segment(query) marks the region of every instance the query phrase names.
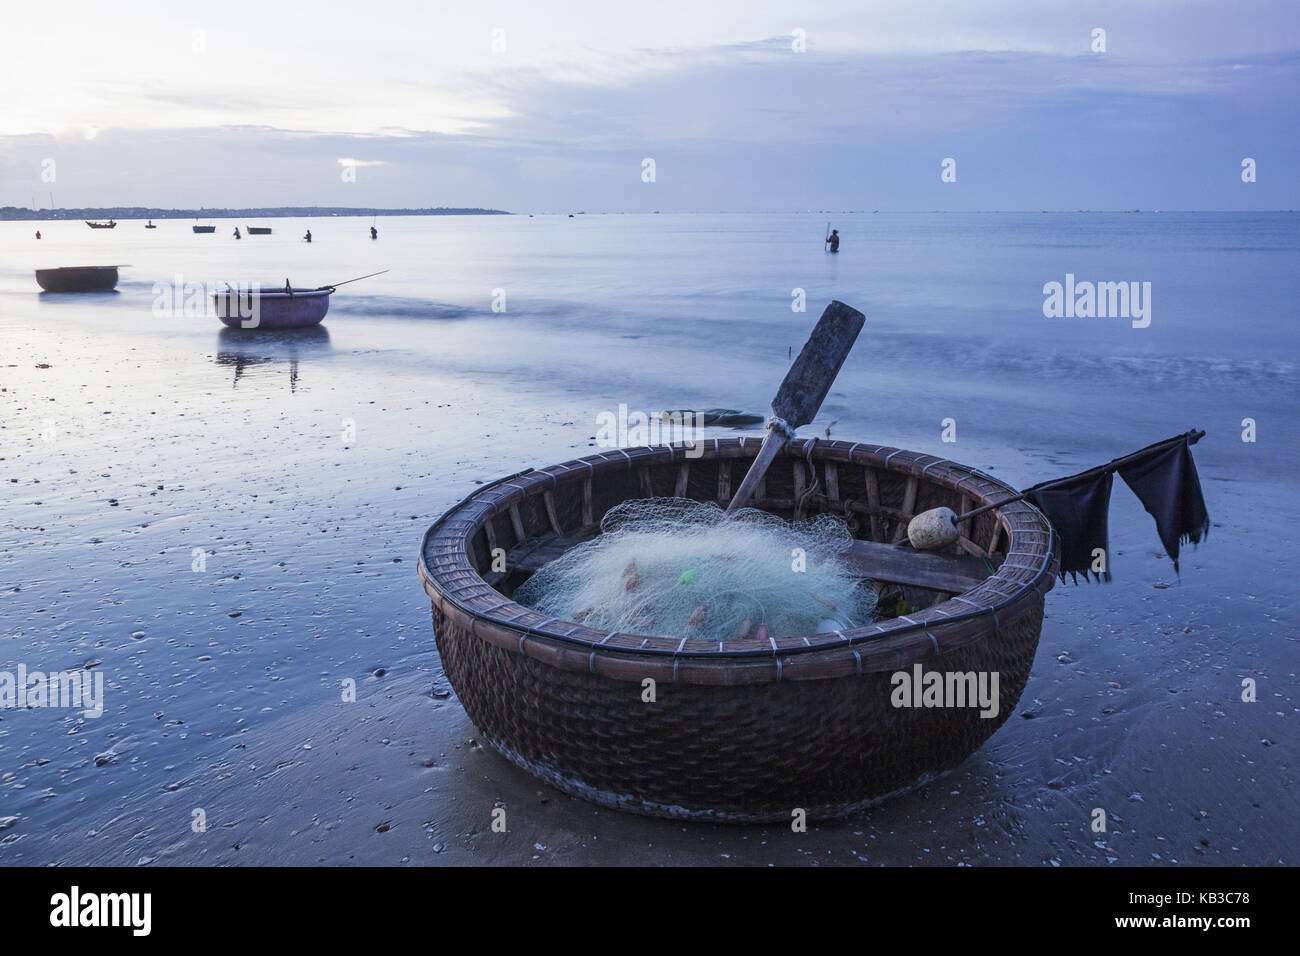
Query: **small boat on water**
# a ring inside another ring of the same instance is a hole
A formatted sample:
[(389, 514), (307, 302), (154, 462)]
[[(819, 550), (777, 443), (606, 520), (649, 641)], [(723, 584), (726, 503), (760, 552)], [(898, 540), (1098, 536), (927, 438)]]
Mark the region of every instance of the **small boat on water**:
[(213, 294), (217, 315), (223, 324), (232, 328), (263, 329), (275, 330), (304, 328), (317, 325), (322, 321), (328, 311), (330, 295), (335, 291), (332, 286), (316, 289), (300, 289), (269, 291), (253, 291), (228, 289)]
[(93, 229), (111, 229), (115, 228), (117, 224), (114, 220), (106, 222), (85, 221), (88, 226)]
[(215, 232), (215, 225), (197, 225), (197, 224), (192, 227), (193, 232), (197, 234), (210, 234)]
[(255, 227), (249, 226), (245, 228), (249, 235), (268, 235), (272, 234), (272, 227)]
[(375, 273), (312, 289), (294, 289), (287, 280), (284, 288), (273, 288), (266, 291), (242, 288), (233, 289), (228, 286), (225, 290), (213, 294), (217, 316), (227, 327), (248, 330), (262, 329), (267, 330), (300, 329), (318, 325), (323, 319), (329, 309), (329, 298), (339, 286), (386, 273), (388, 269)]
[(118, 280), (118, 266), (69, 267), (35, 270), (36, 279), (43, 291), (55, 293), (73, 293), (107, 291), (114, 290)]
[(149, 229), (155, 229), (158, 227), (154, 224), (153, 224), (151, 218), (144, 228)]

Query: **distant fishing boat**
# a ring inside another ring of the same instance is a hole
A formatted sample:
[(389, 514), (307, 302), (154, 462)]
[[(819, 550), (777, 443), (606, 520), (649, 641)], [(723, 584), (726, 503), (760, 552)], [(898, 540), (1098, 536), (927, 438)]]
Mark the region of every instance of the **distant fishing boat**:
[(192, 227), (193, 232), (197, 234), (210, 234), (215, 232), (215, 225), (197, 225), (197, 224)]
[(117, 224), (113, 219), (107, 222), (103, 222), (85, 221), (88, 226), (93, 229), (111, 229), (115, 228)]
[[(295, 289), (291, 292), (283, 290), (264, 292), (239, 291), (229, 289), (213, 294), (218, 319), (228, 327), (272, 330), (304, 328), (318, 325), (326, 315), (333, 286), (317, 289)], [(255, 316), (257, 325), (244, 326), (245, 322), (252, 322)]]
[(36, 279), (43, 291), (57, 293), (72, 293), (106, 291), (114, 289), (118, 280), (118, 266), (68, 267), (35, 270)]
[(144, 228), (149, 229), (155, 229), (158, 227), (154, 224), (153, 224), (151, 218)]
[(272, 234), (272, 227), (257, 227), (249, 226), (245, 228), (249, 235), (268, 235)]

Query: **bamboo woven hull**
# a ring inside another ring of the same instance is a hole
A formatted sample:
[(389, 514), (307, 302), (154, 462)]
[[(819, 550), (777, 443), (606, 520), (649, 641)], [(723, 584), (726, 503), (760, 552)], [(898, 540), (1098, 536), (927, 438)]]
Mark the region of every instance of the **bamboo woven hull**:
[[(686, 466), (680, 449), (644, 449), (599, 456), (537, 472), (489, 488), (450, 512), (425, 538), (419, 573), (432, 600), (436, 642), (449, 680), (484, 739), (504, 757), (568, 793), (605, 805), (652, 815), (734, 821), (789, 821), (797, 808), (816, 818), (841, 816), (949, 772), (983, 744), (1012, 713), (1030, 672), (1057, 559), (1055, 538), (1042, 514), (1021, 502), (993, 511), (969, 533), (1006, 546), (1006, 558), (998, 572), (972, 591), (904, 617), (835, 635), (718, 644), (672, 637), (617, 636), (548, 618), (508, 601), (509, 579), (491, 588), (483, 580), (494, 546), (516, 551), (524, 541), (590, 527), (612, 505), (646, 491), (720, 501), (736, 487), (759, 442), (710, 442), (712, 452)], [(773, 465), (758, 504), (790, 518), (798, 487), (808, 488), (810, 461), (819, 481), (837, 472), (820, 505), (875, 499), (858, 534), (893, 539), (904, 524), (905, 502), (914, 510), (1000, 500), (1014, 490), (960, 465), (892, 449), (821, 441), (797, 444)], [(978, 708), (902, 708), (892, 705), (893, 675), (918, 663), (925, 671), (998, 672), (998, 715), (981, 718)], [(655, 680), (655, 702), (643, 701), (644, 679)]]
[[(255, 295), (247, 293), (241, 295), (228, 292), (213, 293), (217, 316), (224, 325), (234, 328), (255, 328), (265, 330), (299, 329), (318, 325), (326, 315), (332, 290), (296, 290), (292, 296), (282, 292), (262, 292)], [(257, 323), (254, 327), (244, 325), (253, 320), (255, 311)]]
[(35, 271), (37, 282), (44, 291), (56, 293), (77, 293), (113, 290), (118, 282), (119, 275), (117, 266), (100, 266), (98, 267), (67, 267), (51, 269), (39, 269)]
[(655, 705), (641, 703), (641, 686), (588, 674), (559, 674), (548, 665), (486, 643), (434, 614), (435, 634), (444, 669), (472, 721), (490, 745), (513, 762), (564, 791), (609, 806), (659, 816), (696, 817), (738, 822), (789, 821), (796, 807), (816, 818), (839, 817), (920, 785), (956, 767), (1001, 726), (1018, 701), (1032, 663), (1042, 617), (1042, 602), (1002, 634), (997, 646), (978, 645), (931, 663), (937, 669), (1000, 671), (1000, 714), (991, 720), (975, 712), (886, 707), (892, 688), (889, 671), (817, 681), (794, 681), (733, 687), (662, 686)]

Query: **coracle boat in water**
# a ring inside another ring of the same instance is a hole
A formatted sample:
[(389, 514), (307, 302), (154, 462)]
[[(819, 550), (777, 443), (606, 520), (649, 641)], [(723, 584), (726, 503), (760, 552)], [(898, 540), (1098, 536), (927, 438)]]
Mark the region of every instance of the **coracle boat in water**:
[(258, 227), (248, 226), (245, 231), (250, 235), (268, 235), (272, 234), (272, 227)]
[[(1047, 518), (1007, 485), (975, 469), (933, 456), (863, 443), (795, 439), (777, 455), (750, 505), (789, 520), (829, 513), (846, 517), (855, 540), (849, 555), (884, 603), (901, 597), (906, 613), (852, 629), (780, 638), (752, 636), (721, 642), (684, 636), (613, 633), (546, 616), (511, 600), (515, 589), (543, 564), (599, 532), (602, 515), (626, 500), (669, 496), (728, 504), (760, 448), (758, 439), (707, 440), (688, 457), (682, 445), (622, 449), (502, 479), (478, 490), (435, 522), (422, 541), (419, 573), (431, 603), (436, 643), (448, 678), (482, 737), (504, 757), (562, 790), (603, 805), (658, 816), (741, 822), (788, 821), (797, 807), (819, 818), (843, 816), (949, 772), (979, 748), (1012, 714), (1030, 673), (1043, 618), (1044, 598), (1059, 572), (1059, 539)], [(998, 675), (996, 709), (991, 715), (977, 707), (895, 706), (891, 699), (900, 673), (919, 684), (922, 673)], [(960, 538), (941, 553), (920, 553), (896, 546), (913, 515), (942, 506), (964, 512), (991, 505), (967, 523)], [(503, 550), (507, 571), (493, 571)]]
[(213, 293), (218, 318), (227, 326), (233, 328), (274, 330), (303, 328), (318, 325), (326, 315), (333, 286), (316, 289), (303, 289), (268, 291), (227, 290)]
[(54, 293), (72, 293), (105, 291), (114, 290), (119, 278), (118, 266), (67, 267), (35, 270), (36, 281), (44, 291)]
[(116, 227), (117, 223), (112, 220), (107, 222), (85, 221), (87, 226), (93, 229), (112, 229)]
[(208, 234), (215, 233), (215, 225), (193, 225), (192, 228), (193, 232), (197, 234)]

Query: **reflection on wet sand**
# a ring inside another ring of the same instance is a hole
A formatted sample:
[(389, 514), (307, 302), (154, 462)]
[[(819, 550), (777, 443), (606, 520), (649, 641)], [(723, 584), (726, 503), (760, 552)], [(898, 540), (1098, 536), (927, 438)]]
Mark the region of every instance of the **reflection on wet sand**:
[(48, 291), (43, 289), (37, 293), (37, 301), (43, 303), (64, 303), (82, 300), (110, 301), (122, 295), (118, 288), (80, 291)]
[(290, 370), (290, 389), (295, 392), (299, 377), (299, 359), (318, 357), (330, 352), (330, 337), (327, 329), (321, 325), (308, 328), (276, 331), (223, 328), (218, 334), (218, 350), (215, 358), (216, 364), (234, 367), (233, 388), (237, 386), (246, 369), (252, 366), (273, 364), (277, 362), (288, 361)]

